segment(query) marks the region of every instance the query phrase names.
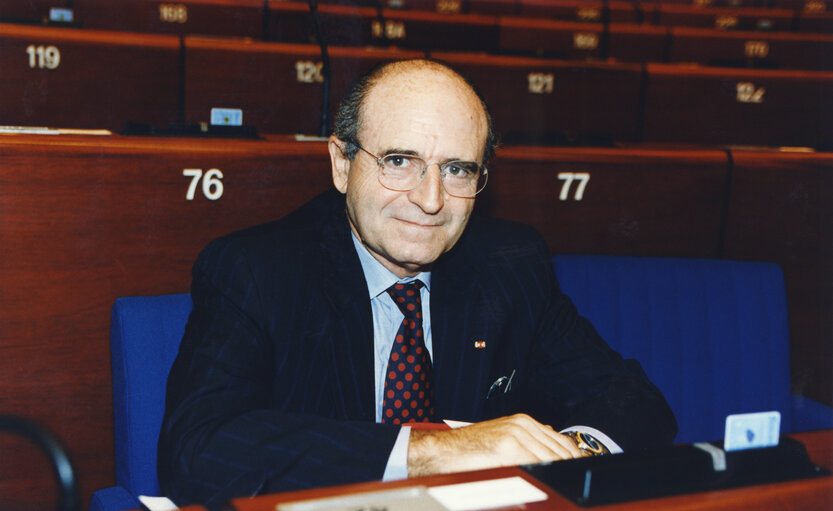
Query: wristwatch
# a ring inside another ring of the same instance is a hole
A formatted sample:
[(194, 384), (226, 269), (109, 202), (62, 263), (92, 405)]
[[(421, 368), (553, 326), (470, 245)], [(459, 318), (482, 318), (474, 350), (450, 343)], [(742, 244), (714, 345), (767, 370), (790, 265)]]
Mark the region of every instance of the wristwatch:
[(589, 456), (597, 456), (610, 454), (610, 451), (599, 441), (591, 435), (578, 431), (571, 431), (564, 434), (574, 440), (578, 448), (584, 453)]

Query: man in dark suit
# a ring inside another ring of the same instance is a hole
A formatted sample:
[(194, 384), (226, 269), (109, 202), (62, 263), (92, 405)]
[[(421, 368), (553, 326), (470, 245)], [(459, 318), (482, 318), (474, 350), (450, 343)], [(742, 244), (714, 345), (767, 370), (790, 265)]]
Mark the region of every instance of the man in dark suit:
[[(572, 458), (606, 450), (639, 449), (670, 443), (676, 432), (675, 419), (660, 393), (646, 378), (639, 364), (615, 354), (558, 289), (545, 243), (530, 227), (471, 215), (475, 195), (486, 185), (486, 162), (494, 147), (490, 115), (480, 97), (462, 77), (437, 62), (421, 60), (393, 63), (375, 70), (358, 82), (342, 103), (329, 146), (335, 187), (282, 220), (236, 233), (209, 244), (194, 266), (192, 290), (194, 309), (168, 382), (166, 412), (159, 443), (159, 476), (164, 492), (178, 503), (200, 502), (214, 508), (230, 497), (334, 484)], [(417, 429), (418, 423), (447, 419), (474, 423), (455, 430)]]

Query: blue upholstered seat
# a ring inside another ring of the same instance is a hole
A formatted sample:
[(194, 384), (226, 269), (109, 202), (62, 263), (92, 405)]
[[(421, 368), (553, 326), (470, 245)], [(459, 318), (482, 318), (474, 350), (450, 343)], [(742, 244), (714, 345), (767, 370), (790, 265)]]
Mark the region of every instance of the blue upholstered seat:
[[(680, 423), (677, 441), (686, 442), (721, 439), (725, 414), (776, 409), (782, 413), (782, 431), (789, 432), (833, 427), (833, 412), (830, 408), (799, 396), (790, 396), (789, 339), (783, 278), (777, 266), (765, 263), (609, 256), (554, 256), (553, 265), (564, 290), (612, 346), (626, 356), (639, 359), (654, 383), (664, 392)], [(113, 307), (111, 334), (115, 426), (116, 486), (97, 491), (91, 502), (90, 510), (107, 511), (139, 508), (138, 495), (159, 495), (156, 471), (156, 446), (163, 414), (166, 377), (175, 357), (192, 304), (187, 294), (150, 297), (120, 298)]]
[(790, 344), (784, 283), (780, 267), (770, 263), (717, 260), (608, 256), (559, 255), (553, 257), (553, 264), (562, 289), (572, 298), (580, 313), (589, 319), (608, 343), (626, 357), (639, 360), (652, 381), (663, 391), (679, 422), (678, 443), (723, 439), (726, 414), (775, 410), (782, 413), (782, 433), (833, 427), (833, 410), (807, 398), (790, 395)]
[(160, 495), (156, 466), (157, 441), (164, 412), (165, 388), (168, 373), (176, 355), (192, 305), (189, 294), (119, 298), (112, 308), (110, 341), (113, 378), (116, 486), (97, 491), (91, 500), (90, 511), (108, 511), (139, 508), (138, 495)]

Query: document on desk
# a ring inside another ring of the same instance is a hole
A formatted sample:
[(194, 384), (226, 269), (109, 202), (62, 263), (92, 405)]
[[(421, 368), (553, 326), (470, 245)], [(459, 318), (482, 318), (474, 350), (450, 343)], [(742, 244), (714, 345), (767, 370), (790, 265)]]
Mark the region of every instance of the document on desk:
[(521, 477), (516, 476), (505, 478), (432, 487), (426, 491), (449, 511), (457, 511), (480, 510), (520, 505), (525, 503), (542, 501), (548, 499), (547, 494), (542, 491)]
[(281, 504), (277, 506), (277, 511), (341, 511), (374, 510), (383, 509), (387, 511), (449, 511), (428, 494), (424, 485), (402, 488), (369, 492)]
[(276, 511), (347, 511), (383, 509), (387, 511), (461, 511), (482, 510), (520, 505), (527, 503), (547, 500), (547, 494), (519, 476), (427, 488), (423, 486), (418, 486), (385, 490), (279, 504)]

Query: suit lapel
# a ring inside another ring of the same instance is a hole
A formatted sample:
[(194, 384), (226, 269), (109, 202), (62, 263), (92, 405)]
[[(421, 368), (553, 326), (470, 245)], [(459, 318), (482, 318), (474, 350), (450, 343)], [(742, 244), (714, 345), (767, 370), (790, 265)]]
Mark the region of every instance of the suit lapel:
[(331, 345), (333, 350), (329, 370), (334, 382), (335, 402), (340, 403), (343, 409), (339, 415), (354, 420), (375, 421), (372, 313), (367, 293), (367, 286), (359, 260), (351, 241), (349, 227), (341, 200), (341, 207), (333, 211), (332, 219), (323, 230), (321, 247), (325, 254), (322, 274), (322, 293), (326, 296), (334, 315), (330, 322)]
[(493, 300), (489, 299), (491, 278), (488, 274), (489, 269), (473, 264), (474, 259), (466, 256), (464, 248), (456, 249), (438, 262), (432, 274), (431, 315), (437, 410), (439, 418), (463, 420), (482, 420), (492, 374), (494, 355), (500, 344), (500, 325), (504, 324), (505, 311)]

